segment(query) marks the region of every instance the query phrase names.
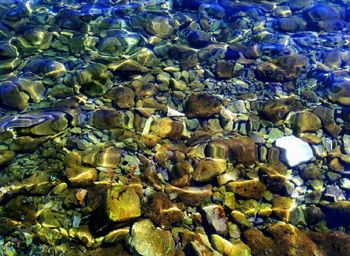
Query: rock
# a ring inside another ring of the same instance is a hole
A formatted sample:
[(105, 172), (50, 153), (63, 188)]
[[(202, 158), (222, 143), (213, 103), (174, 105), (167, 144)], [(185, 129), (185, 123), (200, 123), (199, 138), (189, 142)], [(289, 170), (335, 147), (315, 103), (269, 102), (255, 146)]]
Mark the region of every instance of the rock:
[(165, 188), (165, 192), (168, 194), (177, 195), (182, 201), (185, 205), (195, 206), (200, 204), (201, 203), (205, 200), (211, 198), (212, 194), (212, 187), (211, 185), (207, 185), (203, 187), (192, 187), (188, 186), (181, 188), (176, 187), (169, 185), (168, 184)]
[(264, 256), (268, 251), (268, 255), (274, 256), (285, 255), (301, 256), (304, 255), (324, 255), (314, 242), (303, 232), (299, 230), (290, 224), (280, 223), (275, 224), (270, 224), (264, 232), (264, 233), (259, 230), (253, 229), (248, 230), (243, 233), (243, 240), (251, 249), (253, 255)]
[(294, 209), (295, 207), (295, 203), (293, 199), (288, 197), (274, 197), (272, 200), (272, 210), (274, 215), (275, 215), (281, 220), (285, 222), (289, 222), (291, 213)]
[(120, 228), (112, 231), (107, 234), (104, 238), (103, 242), (109, 244), (115, 244), (121, 241), (126, 241), (127, 238), (129, 234), (130, 228), (131, 227), (127, 227), (123, 228)]
[(260, 179), (266, 186), (268, 190), (274, 193), (278, 193), (283, 192), (284, 189), (285, 191), (285, 186), (286, 176), (283, 175), (276, 170), (271, 166), (264, 165), (259, 168), (258, 174)]
[(11, 150), (0, 150), (0, 167), (1, 165), (5, 165), (7, 164), (13, 160), (15, 156), (15, 152)]
[(239, 211), (234, 210), (231, 212), (231, 216), (234, 222), (235, 223), (242, 227), (251, 227), (252, 225), (252, 223), (248, 221), (247, 217), (243, 213)]
[(182, 137), (184, 129), (184, 126), (182, 122), (172, 120), (172, 119), (168, 117), (163, 117), (165, 118), (161, 118), (153, 120), (150, 130), (151, 134), (157, 135), (157, 136), (161, 138), (178, 139)]
[(81, 164), (81, 158), (80, 154), (75, 152), (70, 152), (66, 158), (66, 174), (69, 181), (74, 185), (80, 186), (89, 185), (93, 184), (97, 177), (97, 172), (95, 168), (86, 167)]
[(226, 186), (229, 191), (233, 192), (237, 195), (247, 199), (254, 199), (258, 200), (262, 198), (266, 189), (265, 185), (258, 181), (254, 180), (246, 180), (244, 181), (239, 181), (229, 182)]
[(343, 148), (346, 154), (350, 154), (350, 135), (346, 134), (345, 133), (342, 137), (342, 142)]
[(223, 145), (219, 147), (224, 147), (224, 149), (227, 145), (229, 149), (229, 159), (235, 163), (240, 163), (248, 166), (254, 164), (256, 161), (256, 153), (254, 140), (250, 138), (246, 137), (231, 137), (233, 138), (223, 139), (218, 139), (213, 141), (208, 145)]
[(226, 79), (231, 78), (237, 74), (238, 72), (239, 71), (235, 70), (236, 66), (234, 63), (228, 62), (223, 60), (221, 61), (222, 60), (218, 61), (215, 67), (216, 74), (218, 78)]
[(148, 208), (148, 214), (149, 218), (153, 220), (156, 224), (162, 228), (171, 228), (171, 225), (181, 222), (184, 216), (184, 213), (178, 208), (176, 204), (172, 203), (168, 196), (164, 194), (160, 193), (156, 193), (156, 194), (152, 196), (152, 200)]
[(28, 105), (29, 97), (25, 92), (20, 91), (16, 85), (11, 82), (4, 82), (0, 87), (0, 102), (5, 105), (16, 109), (21, 110), (25, 109)]
[(98, 166), (108, 168), (116, 168), (119, 166), (121, 154), (121, 149), (118, 148), (114, 146), (111, 146), (106, 148), (99, 150), (101, 149), (93, 149), (83, 152), (81, 156), (81, 163), (93, 166)]
[(173, 239), (172, 234), (168, 231), (158, 229), (153, 225), (152, 221), (148, 219), (144, 219), (133, 224), (128, 241), (129, 246), (131, 247), (135, 254), (145, 256), (162, 256), (164, 255), (175, 256), (175, 243)]
[(335, 123), (334, 111), (333, 109), (322, 106), (318, 106), (314, 111), (314, 115), (315, 113), (321, 120), (324, 127), (327, 131), (329, 133), (334, 137), (335, 137), (340, 133), (341, 129), (342, 128)]
[(117, 105), (119, 108), (126, 109), (133, 107), (134, 107), (135, 103), (135, 94), (133, 90), (131, 88), (127, 87), (114, 87), (108, 91), (105, 97), (112, 100), (113, 104)]
[(296, 120), (295, 127), (297, 132), (314, 132), (321, 128), (321, 122), (320, 118), (311, 112), (301, 112), (296, 114)]
[(320, 179), (322, 178), (322, 174), (320, 169), (315, 165), (308, 165), (300, 171), (300, 176), (304, 179), (308, 180), (313, 179)]
[(153, 35), (161, 37), (168, 37), (172, 35), (177, 26), (177, 22), (173, 19), (169, 17), (165, 16), (158, 16), (154, 15), (156, 16), (151, 16), (147, 19), (145, 23), (145, 27), (146, 31)]
[(186, 39), (191, 47), (198, 48), (202, 48), (207, 46), (211, 41), (211, 35), (208, 33), (198, 30), (190, 30), (186, 32)]
[(327, 204), (321, 207), (325, 215), (326, 220), (328, 225), (331, 227), (348, 226), (350, 222), (350, 202), (348, 201), (338, 201), (336, 202)]
[(222, 106), (223, 103), (221, 99), (215, 96), (211, 95), (207, 93), (202, 93), (198, 94), (192, 94), (189, 98), (186, 103), (186, 116), (190, 118), (198, 118), (202, 117), (207, 118), (220, 113)]
[(324, 215), (322, 211), (319, 207), (312, 205), (311, 206), (307, 206), (304, 210), (304, 214), (306, 222), (309, 225), (314, 225), (318, 223), (319, 222), (324, 219)]
[(129, 74), (138, 73), (144, 73), (148, 71), (148, 68), (145, 67), (138, 62), (131, 59), (126, 59), (128, 60), (123, 60), (115, 62), (112, 63), (108, 65), (108, 69), (116, 73), (131, 73)]
[(119, 184), (110, 187), (102, 192), (104, 195), (102, 201), (99, 205), (97, 211), (92, 215), (91, 222), (91, 227), (94, 232), (98, 234), (106, 234), (106, 232), (116, 227), (124, 225), (133, 220), (141, 215), (141, 204), (139, 196), (136, 191), (132, 186), (128, 185)]
[(313, 157), (313, 152), (310, 146), (305, 142), (298, 138), (293, 135), (289, 136), (287, 136), (280, 138), (275, 141), (276, 146), (281, 149), (282, 149), (283, 155), (282, 160), (291, 167), (293, 167), (306, 162), (310, 161)]
[(226, 160), (222, 159), (204, 159), (200, 160), (194, 171), (193, 178), (196, 181), (202, 182), (206, 182), (210, 181), (215, 177), (225, 172), (227, 168), (226, 167)]
[(108, 129), (117, 128), (120, 121), (119, 121), (123, 114), (114, 109), (110, 108), (101, 108), (96, 110), (95, 110), (91, 113), (90, 118), (91, 125), (94, 126), (99, 129)]
[(222, 206), (211, 204), (213, 205), (209, 205), (202, 207), (202, 211), (204, 212), (204, 216), (206, 220), (209, 225), (217, 234), (225, 236), (228, 234), (228, 225), (227, 220), (225, 216), (225, 212)]
[(211, 236), (211, 242), (214, 248), (215, 249), (225, 256), (250, 256), (251, 254), (250, 248), (245, 244), (241, 241), (239, 240), (232, 243), (218, 235), (215, 234)]
[(298, 55), (287, 55), (281, 56), (275, 61), (262, 62), (257, 66), (256, 73), (259, 78), (263, 80), (275, 82), (285, 82), (293, 80), (297, 78), (301, 73), (303, 69), (307, 64), (308, 60), (306, 56), (300, 54)]
[(223, 142), (221, 141), (213, 141), (209, 143), (208, 144), (205, 149), (205, 154), (207, 157), (223, 159), (227, 159), (229, 155), (229, 146)]
[(91, 97), (101, 96), (105, 94), (107, 90), (107, 86), (106, 85), (109, 75), (107, 67), (105, 65), (98, 63), (88, 65), (84, 70), (77, 72), (77, 79), (81, 87), (82, 92)]
[(323, 255), (336, 256), (346, 256), (349, 254), (350, 248), (350, 236), (347, 234), (342, 232), (336, 231), (334, 232), (309, 232), (307, 233), (309, 237), (313, 240), (315, 244), (317, 244), (320, 250), (322, 250), (323, 254)]

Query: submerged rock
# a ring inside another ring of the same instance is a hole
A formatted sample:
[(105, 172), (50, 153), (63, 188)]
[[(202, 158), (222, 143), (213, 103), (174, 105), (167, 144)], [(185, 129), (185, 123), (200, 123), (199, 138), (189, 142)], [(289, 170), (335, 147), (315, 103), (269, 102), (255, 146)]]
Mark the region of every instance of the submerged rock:
[(130, 236), (128, 240), (128, 243), (134, 252), (139, 255), (148, 256), (150, 255), (155, 256), (161, 256), (165, 255), (174, 256), (175, 254), (175, 244), (171, 232), (160, 229), (157, 229), (154, 225), (150, 219), (144, 219), (133, 224), (130, 232)]
[(186, 103), (186, 113), (187, 117), (192, 118), (197, 117), (195, 118), (202, 117), (207, 118), (219, 113), (220, 113), (222, 106), (223, 103), (221, 99), (215, 96), (211, 95), (207, 93), (202, 93), (200, 94), (192, 94), (189, 98)]
[(302, 163), (310, 161), (313, 157), (313, 152), (309, 144), (298, 138), (292, 135), (291, 136), (287, 136), (280, 138), (275, 141), (277, 147), (281, 149), (283, 155), (282, 160), (287, 164), (292, 167), (296, 166)]

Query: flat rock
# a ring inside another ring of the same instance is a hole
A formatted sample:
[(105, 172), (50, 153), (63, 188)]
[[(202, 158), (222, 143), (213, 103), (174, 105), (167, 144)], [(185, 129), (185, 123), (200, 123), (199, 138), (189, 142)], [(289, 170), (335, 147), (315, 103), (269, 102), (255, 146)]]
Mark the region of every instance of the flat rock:
[(164, 256), (162, 255), (175, 256), (175, 245), (171, 232), (156, 228), (150, 219), (145, 219), (135, 223), (132, 227), (129, 242), (129, 244), (135, 253), (132, 255), (153, 256)]
[(294, 167), (302, 163), (303, 163), (307, 162), (311, 160), (313, 156), (313, 153), (311, 148), (309, 144), (298, 138), (293, 135), (289, 136), (287, 136), (280, 138), (275, 141), (277, 147), (283, 150), (282, 158), (282, 162), (283, 161), (291, 167)]

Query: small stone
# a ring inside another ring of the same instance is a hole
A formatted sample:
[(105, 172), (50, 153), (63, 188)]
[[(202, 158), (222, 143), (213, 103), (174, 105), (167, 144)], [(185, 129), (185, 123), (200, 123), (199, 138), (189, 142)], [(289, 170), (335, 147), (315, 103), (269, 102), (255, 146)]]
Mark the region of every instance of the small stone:
[(244, 181), (239, 181), (229, 182), (226, 186), (229, 191), (233, 192), (237, 195), (247, 199), (254, 199), (258, 200), (262, 198), (264, 193), (266, 189), (265, 185), (258, 181), (254, 180), (248, 180)]
[(327, 131), (328, 132), (334, 137), (335, 137), (340, 133), (341, 129), (335, 122), (334, 111), (334, 109), (328, 108), (323, 106), (319, 106), (314, 110), (314, 114), (316, 114), (321, 120), (323, 125)]
[(211, 242), (214, 248), (224, 256), (250, 256), (251, 254), (250, 248), (245, 244), (241, 241), (239, 240), (232, 243), (227, 240), (216, 234), (211, 235)]
[(311, 147), (305, 142), (298, 138), (293, 135), (289, 136), (287, 136), (277, 139), (275, 143), (278, 148), (282, 149), (283, 153), (283, 158), (281, 159), (291, 167), (294, 167), (302, 163), (304, 163), (310, 161), (313, 157), (313, 153)]
[(149, 256), (162, 256), (166, 255), (171, 256), (175, 256), (175, 243), (172, 234), (168, 231), (156, 228), (150, 219), (144, 219), (134, 223), (132, 227), (128, 243), (136, 255)]
[(122, 228), (114, 230), (108, 233), (104, 238), (103, 242), (109, 244), (116, 244), (124, 240), (124, 242), (127, 238), (129, 233), (130, 227), (124, 227), (126, 228)]
[(185, 205), (196, 206), (203, 202), (205, 200), (211, 198), (212, 194), (212, 187), (211, 185), (207, 185), (203, 187), (189, 187), (189, 186), (181, 188), (176, 187), (169, 185), (168, 184), (165, 188), (165, 192), (170, 195), (170, 197), (174, 196), (178, 196), (182, 201)]
[(340, 180), (340, 187), (347, 190), (350, 190), (350, 179), (346, 178), (344, 178)]
[(97, 176), (97, 172), (95, 168), (86, 167), (81, 164), (81, 158), (80, 154), (73, 152), (67, 156), (66, 161), (66, 174), (69, 181), (74, 185), (82, 186), (83, 185), (90, 185), (96, 180)]
[(350, 154), (350, 135), (344, 134), (342, 138), (342, 142), (343, 148), (346, 154)]
[(334, 202), (347, 199), (344, 197), (344, 193), (338, 186), (334, 186), (328, 185), (324, 193), (324, 197)]
[(283, 221), (288, 222), (290, 219), (291, 212), (294, 210), (295, 206), (294, 200), (292, 198), (286, 197), (274, 197), (272, 200), (272, 210), (275, 215), (280, 219)]
[(22, 110), (26, 108), (28, 104), (29, 98), (29, 96), (25, 93), (19, 90), (17, 86), (11, 82), (6, 82), (1, 85), (0, 86), (0, 102), (5, 105), (19, 110)]
[(8, 163), (13, 160), (13, 159), (15, 156), (15, 152), (11, 150), (0, 150), (0, 166), (3, 165), (7, 164)]
[(238, 211), (235, 210), (231, 212), (231, 216), (234, 222), (235, 224), (236, 222), (239, 226), (246, 227), (251, 227), (252, 225), (252, 223), (250, 223), (244, 214)]
[(291, 108), (285, 102), (281, 101), (275, 101), (277, 100), (273, 101), (268, 101), (264, 107), (262, 111), (263, 116), (269, 120), (273, 122), (276, 122), (284, 119), (288, 112), (290, 112)]
[(227, 220), (225, 216), (225, 212), (222, 206), (212, 204), (214, 205), (209, 205), (202, 207), (202, 209), (204, 213), (205, 218), (207, 222), (213, 229), (217, 234), (225, 236), (228, 234), (228, 227)]
[(227, 168), (226, 167), (226, 160), (222, 159), (204, 159), (199, 162), (194, 171), (193, 178), (195, 180), (201, 182), (207, 182), (211, 180), (213, 178), (225, 172)]
[(264, 165), (259, 168), (258, 174), (260, 178), (260, 179), (266, 186), (268, 190), (274, 193), (278, 193), (282, 191), (285, 187), (286, 176), (283, 175), (276, 170), (271, 166)]
[(223, 103), (221, 99), (217, 97), (207, 93), (202, 93), (198, 94), (192, 94), (189, 98), (186, 103), (186, 113), (187, 117), (192, 118), (204, 117), (205, 118), (210, 117), (216, 114), (219, 114), (222, 108), (222, 103)]
[(297, 132), (314, 132), (321, 128), (321, 122), (320, 118), (311, 112), (301, 112), (296, 114), (295, 129), (296, 127)]
[(300, 171), (300, 176), (305, 179), (307, 180), (314, 179), (320, 179), (322, 178), (322, 174), (320, 169), (315, 165), (308, 165)]
[(181, 222), (184, 216), (184, 213), (178, 208), (176, 204), (172, 203), (168, 196), (165, 194), (158, 193), (152, 196), (152, 200), (148, 208), (148, 216), (158, 225), (162, 228), (171, 228), (171, 225), (174, 224)]
[(135, 106), (135, 94), (133, 90), (131, 88), (127, 87), (114, 87), (108, 91), (105, 97), (108, 99), (111, 99), (113, 104), (117, 105), (119, 108), (123, 109), (127, 109)]
[(345, 169), (343, 165), (341, 163), (339, 159), (340, 158), (335, 158), (331, 160), (329, 164), (330, 169), (336, 172), (343, 172)]

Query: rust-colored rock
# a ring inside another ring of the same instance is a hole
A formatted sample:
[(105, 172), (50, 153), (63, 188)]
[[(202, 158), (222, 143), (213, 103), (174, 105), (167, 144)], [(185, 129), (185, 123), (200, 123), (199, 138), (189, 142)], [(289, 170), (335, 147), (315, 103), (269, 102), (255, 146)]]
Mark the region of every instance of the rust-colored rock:
[(222, 106), (223, 102), (219, 97), (206, 93), (201, 93), (199, 94), (192, 94), (189, 98), (186, 103), (186, 113), (187, 117), (192, 118), (198, 118), (202, 117), (205, 118), (210, 117), (216, 114), (220, 113)]
[(264, 193), (266, 189), (265, 185), (258, 181), (254, 180), (246, 180), (244, 181), (239, 181), (229, 182), (226, 186), (228, 190), (244, 198), (249, 199), (255, 199), (257, 200), (262, 198)]

